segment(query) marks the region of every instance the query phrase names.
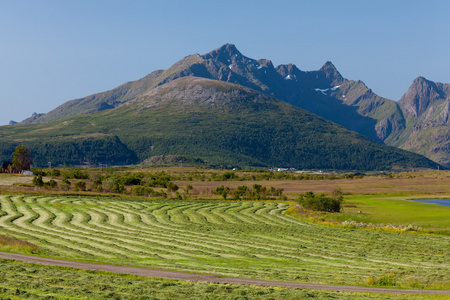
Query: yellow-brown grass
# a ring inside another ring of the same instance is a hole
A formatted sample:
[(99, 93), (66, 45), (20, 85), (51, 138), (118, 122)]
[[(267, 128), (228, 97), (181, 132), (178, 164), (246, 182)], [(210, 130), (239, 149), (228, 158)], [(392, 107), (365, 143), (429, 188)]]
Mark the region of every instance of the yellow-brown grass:
[(35, 253), (39, 251), (39, 247), (36, 245), (29, 242), (20, 240), (10, 237), (2, 235), (0, 235), (0, 249), (4, 251), (22, 252), (29, 253)]

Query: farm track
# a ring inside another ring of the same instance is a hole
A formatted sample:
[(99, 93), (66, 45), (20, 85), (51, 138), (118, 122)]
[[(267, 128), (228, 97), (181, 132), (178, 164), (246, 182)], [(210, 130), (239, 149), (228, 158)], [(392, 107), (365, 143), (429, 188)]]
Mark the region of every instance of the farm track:
[(369, 287), (321, 284), (300, 283), (296, 282), (274, 281), (250, 279), (238, 278), (228, 278), (215, 276), (178, 272), (132, 267), (116, 265), (96, 264), (46, 258), (34, 256), (0, 252), (0, 258), (38, 264), (54, 266), (67, 267), (95, 271), (104, 271), (113, 273), (139, 275), (138, 276), (176, 280), (228, 284), (240, 284), (262, 286), (274, 286), (292, 288), (301, 288), (327, 290), (345, 292), (358, 292), (381, 293), (404, 294), (450, 295), (450, 291), (446, 290), (432, 290), (400, 289), (374, 288)]
[(345, 229), (320, 226), (292, 218), (283, 214), (290, 204), (269, 202), (138, 200), (110, 199), (101, 198), (16, 195), (0, 195), (0, 232), (39, 245), (47, 256), (94, 261), (109, 264), (124, 264), (133, 266), (199, 273), (206, 273), (220, 276), (291, 281), (354, 284), (361, 284), (369, 277), (377, 277), (392, 273), (402, 280), (417, 280), (422, 284), (447, 283), (450, 276), (450, 238), (441, 236), (404, 234)]

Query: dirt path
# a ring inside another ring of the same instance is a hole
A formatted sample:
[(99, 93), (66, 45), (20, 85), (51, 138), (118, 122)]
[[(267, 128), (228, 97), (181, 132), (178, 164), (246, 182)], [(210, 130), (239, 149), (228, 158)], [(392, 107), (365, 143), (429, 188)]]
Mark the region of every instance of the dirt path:
[(321, 284), (260, 280), (254, 279), (232, 278), (219, 277), (210, 275), (203, 275), (179, 272), (150, 269), (126, 266), (101, 264), (86, 263), (25, 255), (0, 252), (0, 258), (39, 264), (46, 265), (68, 267), (87, 270), (100, 271), (105, 271), (115, 273), (131, 274), (140, 276), (188, 281), (219, 283), (242, 284), (251, 285), (274, 286), (293, 288), (301, 288), (351, 292), (396, 293), (413, 294), (450, 295), (450, 290), (424, 290), (402, 289), (395, 289), (377, 288), (352, 286)]

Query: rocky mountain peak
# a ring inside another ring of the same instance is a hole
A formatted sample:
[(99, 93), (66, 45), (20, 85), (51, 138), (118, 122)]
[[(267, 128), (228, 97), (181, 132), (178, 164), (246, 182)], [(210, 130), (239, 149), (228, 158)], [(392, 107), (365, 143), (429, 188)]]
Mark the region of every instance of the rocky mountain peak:
[(327, 61), (320, 69), (319, 72), (322, 72), (325, 76), (325, 78), (331, 79), (337, 83), (339, 83), (343, 81), (344, 79), (337, 69), (331, 61)]
[(311, 79), (315, 81), (318, 88), (327, 88), (333, 86), (340, 85), (345, 80), (339, 72), (332, 62), (328, 61), (317, 71), (308, 72), (311, 77)]
[(445, 94), (434, 82), (430, 81), (423, 77), (417, 77), (413, 82), (407, 91), (403, 96), (399, 102), (404, 112), (411, 116), (418, 117), (422, 115), (428, 108), (432, 104), (441, 99), (445, 98)]
[(239, 51), (234, 44), (228, 44), (228, 43), (204, 55), (203, 56), (204, 59), (216, 59), (224, 63), (230, 62), (232, 58), (233, 59), (237, 57), (242, 57), (242, 55)]

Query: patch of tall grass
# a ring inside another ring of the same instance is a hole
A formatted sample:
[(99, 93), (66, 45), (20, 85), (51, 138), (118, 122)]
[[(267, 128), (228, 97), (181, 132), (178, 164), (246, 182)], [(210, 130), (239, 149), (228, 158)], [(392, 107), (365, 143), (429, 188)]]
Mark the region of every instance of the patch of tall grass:
[(9, 252), (9, 251), (13, 252), (17, 252), (31, 254), (35, 254), (39, 253), (39, 247), (36, 245), (27, 241), (20, 240), (15, 238), (3, 235), (0, 235), (0, 250), (3, 251)]

